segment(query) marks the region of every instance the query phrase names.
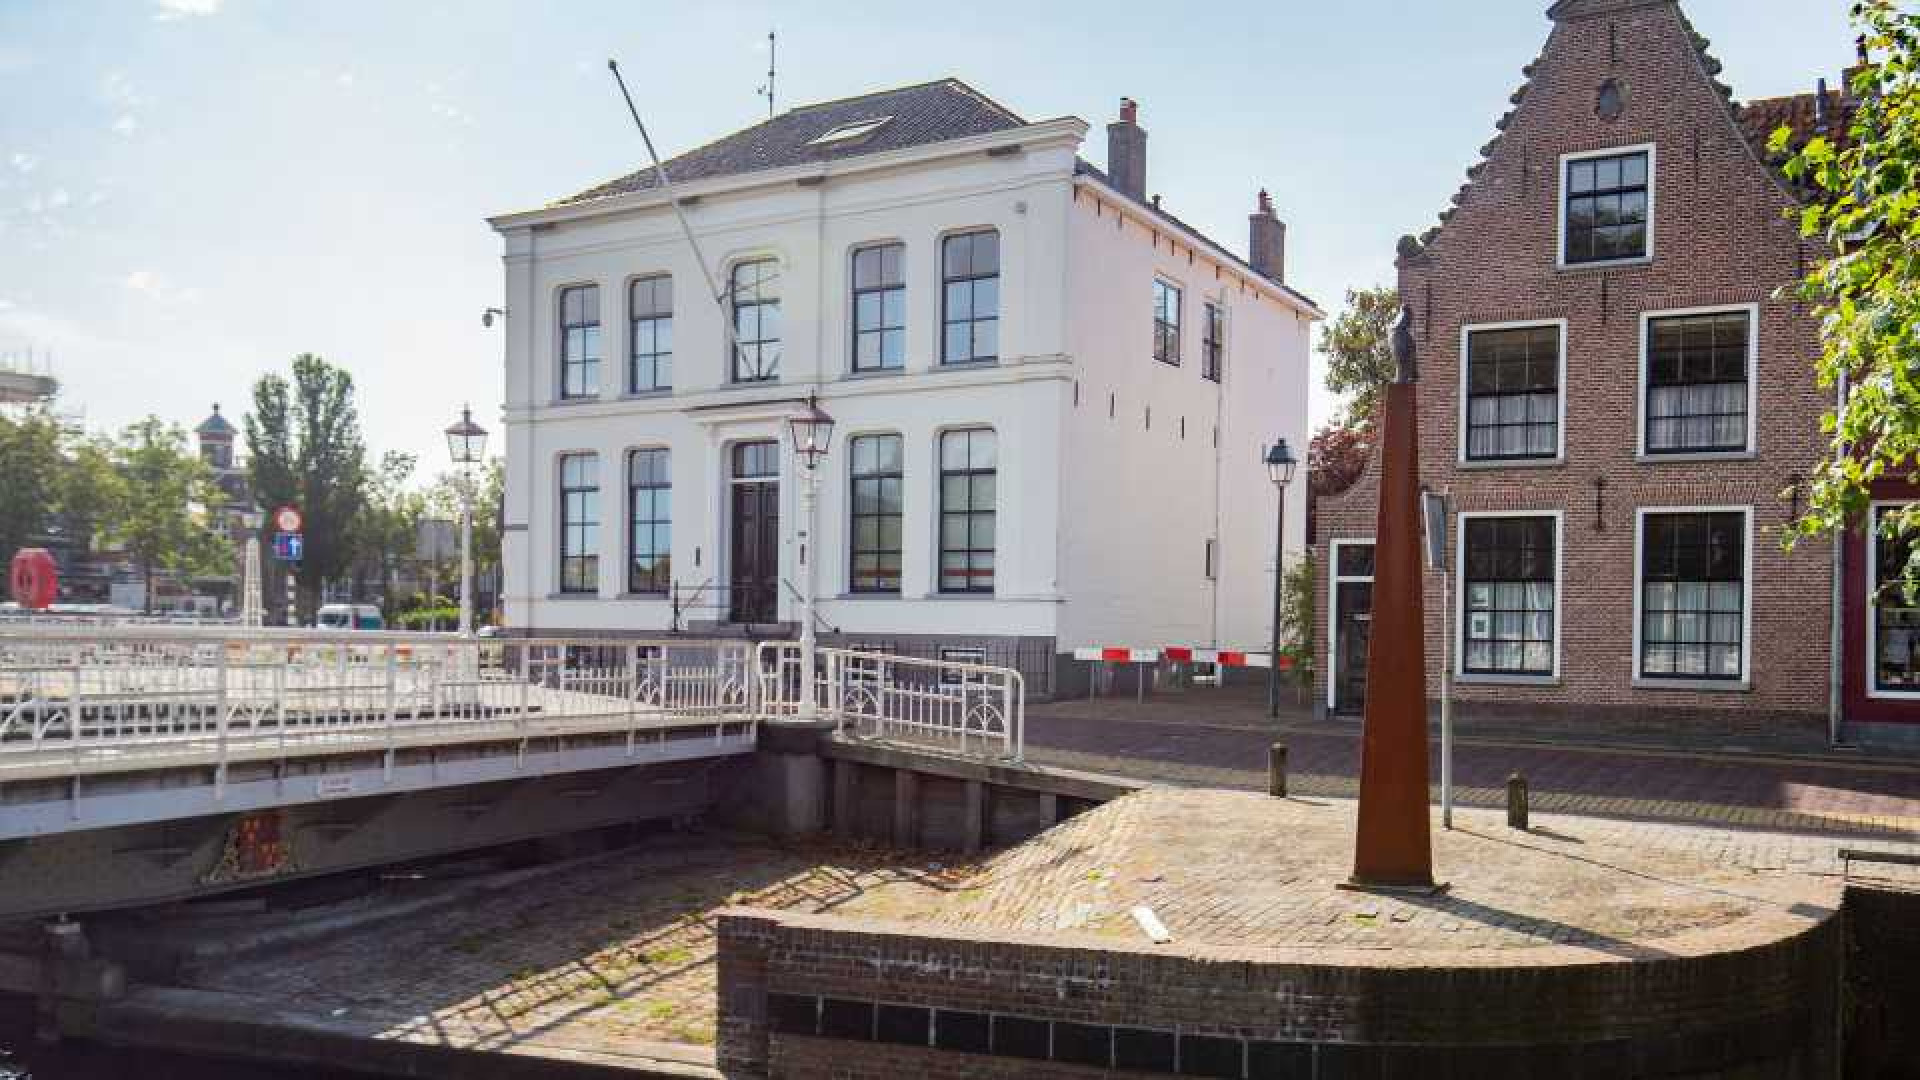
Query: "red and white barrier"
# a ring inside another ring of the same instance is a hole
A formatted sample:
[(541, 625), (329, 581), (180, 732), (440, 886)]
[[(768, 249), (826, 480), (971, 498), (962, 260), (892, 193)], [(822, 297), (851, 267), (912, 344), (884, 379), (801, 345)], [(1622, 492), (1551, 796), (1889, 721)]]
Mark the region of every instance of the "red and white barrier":
[[(1118, 663), (1158, 663), (1162, 661), (1180, 663), (1206, 663), (1224, 667), (1269, 668), (1273, 665), (1269, 653), (1178, 646), (1158, 648), (1098, 647), (1075, 648), (1072, 653), (1076, 660)], [(1282, 657), (1280, 666), (1284, 671), (1292, 666), (1290, 657)]]

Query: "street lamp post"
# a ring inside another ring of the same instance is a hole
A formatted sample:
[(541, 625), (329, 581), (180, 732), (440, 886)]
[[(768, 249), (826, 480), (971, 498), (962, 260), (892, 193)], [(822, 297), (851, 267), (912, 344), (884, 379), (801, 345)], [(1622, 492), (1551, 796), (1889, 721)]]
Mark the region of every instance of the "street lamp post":
[(1281, 438), (1267, 450), (1263, 459), (1277, 493), (1277, 515), (1272, 630), (1268, 693), (1270, 718), (1278, 719), (1280, 692), (1279, 688), (1281, 636), (1284, 606), (1285, 574), (1285, 516), (1287, 491), (1298, 463), (1285, 439)]
[(473, 631), (472, 560), (473, 485), (472, 466), (483, 459), (487, 432), (471, 420), (470, 407), (463, 406), (461, 420), (445, 430), (450, 456), (460, 470), (460, 487), (462, 507), (461, 562), (459, 633), (463, 636), (471, 636)]
[(813, 719), (816, 712), (814, 685), (814, 660), (816, 645), (815, 580), (810, 549), (815, 523), (819, 465), (830, 449), (834, 419), (820, 408), (815, 397), (810, 394), (805, 410), (789, 417), (788, 424), (793, 447), (801, 465), (801, 522), (798, 553), (802, 596), (800, 643), (800, 695), (798, 717), (804, 721)]

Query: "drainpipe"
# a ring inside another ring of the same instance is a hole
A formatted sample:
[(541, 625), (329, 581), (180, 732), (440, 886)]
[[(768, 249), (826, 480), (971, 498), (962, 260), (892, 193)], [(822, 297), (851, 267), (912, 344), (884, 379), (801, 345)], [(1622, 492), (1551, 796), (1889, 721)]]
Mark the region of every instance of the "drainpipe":
[[(1843, 708), (1844, 630), (1844, 581), (1846, 532), (1842, 532), (1833, 538), (1831, 556), (1830, 626), (1828, 705), (1829, 746), (1837, 747), (1845, 745), (1842, 738)], [(1836, 411), (1844, 407), (1849, 388), (1846, 374), (1842, 372), (1838, 381)], [(1843, 444), (1838, 451), (1844, 454), (1850, 449)]]

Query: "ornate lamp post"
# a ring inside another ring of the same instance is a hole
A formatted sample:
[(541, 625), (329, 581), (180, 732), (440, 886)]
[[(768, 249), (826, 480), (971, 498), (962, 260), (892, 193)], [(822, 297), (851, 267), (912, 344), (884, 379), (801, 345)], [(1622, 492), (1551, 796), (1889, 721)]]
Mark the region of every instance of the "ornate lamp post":
[(1280, 639), (1284, 608), (1285, 568), (1284, 560), (1286, 496), (1298, 463), (1285, 439), (1281, 438), (1269, 448), (1263, 459), (1277, 492), (1277, 516), (1272, 631), (1268, 694), (1270, 718), (1279, 716)]
[(463, 406), (461, 420), (445, 429), (451, 460), (460, 468), (460, 488), (462, 505), (461, 572), (459, 631), (462, 636), (471, 636), (473, 631), (472, 558), (473, 485), (472, 466), (483, 459), (487, 435), (487, 431), (472, 421), (469, 407)]
[(798, 718), (811, 721), (815, 714), (814, 674), (815, 634), (815, 585), (810, 546), (815, 520), (819, 465), (829, 451), (834, 425), (834, 419), (819, 407), (816, 396), (809, 395), (805, 409), (787, 418), (794, 451), (801, 465), (801, 521), (798, 550), (802, 597), (800, 645), (801, 693)]

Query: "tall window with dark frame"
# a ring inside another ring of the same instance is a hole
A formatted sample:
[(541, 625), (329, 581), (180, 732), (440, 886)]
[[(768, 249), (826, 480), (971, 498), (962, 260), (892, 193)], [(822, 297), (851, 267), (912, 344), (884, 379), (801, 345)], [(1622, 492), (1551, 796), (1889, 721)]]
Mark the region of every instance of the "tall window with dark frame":
[(666, 390), (672, 388), (672, 369), (673, 293), (671, 276), (660, 275), (636, 280), (630, 286), (629, 300), (630, 322), (630, 354), (628, 378), (628, 391), (634, 393)]
[(671, 548), (671, 494), (670, 451), (659, 448), (632, 450), (628, 462), (629, 560), (627, 590), (632, 593), (667, 593), (672, 583)]
[(1645, 514), (1641, 542), (1641, 654), (1639, 676), (1651, 678), (1739, 679), (1743, 674), (1745, 542), (1746, 514), (1736, 511)]
[(735, 353), (731, 376), (733, 382), (771, 381), (778, 378), (782, 351), (778, 260), (759, 259), (738, 263), (732, 268), (729, 278), (729, 293), (735, 336)]
[(590, 453), (565, 454), (560, 460), (560, 520), (559, 525), (560, 593), (592, 593), (598, 590), (598, 564), (599, 492), (597, 470), (597, 455)]
[(899, 370), (904, 364), (905, 326), (904, 244), (889, 243), (857, 249), (852, 256), (852, 313), (854, 336), (852, 364), (856, 372)]
[(1548, 517), (1467, 518), (1462, 531), (1463, 601), (1465, 610), (1462, 628), (1462, 670), (1469, 674), (1524, 675), (1552, 675), (1554, 668), (1555, 634), (1555, 521)]
[(1220, 305), (1208, 301), (1204, 306), (1202, 376), (1210, 381), (1221, 382), (1223, 377), (1224, 335), (1224, 312)]
[(1153, 284), (1153, 356), (1158, 361), (1178, 366), (1181, 358), (1181, 289), (1163, 280), (1156, 279)]
[(897, 434), (860, 435), (850, 440), (850, 591), (858, 593), (899, 593), (901, 586), (903, 519), (903, 472), (902, 439)]
[(1873, 556), (1869, 564), (1873, 576), (1870, 595), (1873, 611), (1873, 690), (1883, 694), (1920, 694), (1920, 606), (1909, 598), (1904, 587), (1904, 575), (1914, 548), (1913, 537), (1904, 534), (1888, 535), (1889, 518), (1905, 509), (1899, 505), (1874, 507), (1871, 540)]
[(1558, 454), (1559, 428), (1559, 371), (1560, 329), (1554, 325), (1469, 331), (1467, 351), (1467, 391), (1466, 459), (1472, 461), (1551, 458)]
[(942, 363), (951, 364), (994, 360), (998, 358), (999, 286), (999, 239), (997, 231), (985, 230), (947, 236), (942, 245), (943, 307)]
[(1701, 452), (1738, 452), (1748, 446), (1748, 369), (1751, 320), (1747, 310), (1649, 318), (1647, 328), (1646, 451), (1650, 454)]
[(946, 432), (941, 438), (939, 591), (946, 593), (993, 592), (995, 580), (997, 437), (992, 429), (971, 429)]
[(1581, 158), (1567, 162), (1564, 188), (1565, 238), (1564, 263), (1573, 264), (1642, 257), (1646, 255), (1649, 187), (1647, 152), (1639, 151), (1616, 155)]
[(561, 397), (565, 399), (590, 398), (598, 395), (601, 351), (598, 286), (586, 285), (564, 288), (560, 295)]

